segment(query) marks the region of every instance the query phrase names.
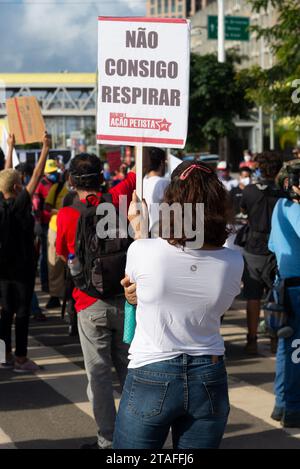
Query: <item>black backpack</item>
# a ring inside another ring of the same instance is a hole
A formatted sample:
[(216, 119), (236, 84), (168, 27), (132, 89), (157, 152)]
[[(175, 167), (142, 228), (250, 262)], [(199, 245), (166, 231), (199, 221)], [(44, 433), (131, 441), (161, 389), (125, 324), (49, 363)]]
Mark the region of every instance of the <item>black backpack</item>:
[[(117, 212), (117, 225), (112, 228), (112, 238), (101, 239), (97, 234), (97, 224), (104, 217), (96, 214), (98, 206), (91, 205), (87, 196), (86, 204), (79, 201), (74, 202), (72, 208), (78, 210), (81, 214), (78, 222), (76, 236), (75, 253), (82, 267), (82, 272), (73, 278), (75, 286), (90, 296), (101, 299), (104, 298), (109, 298), (124, 292), (123, 287), (119, 284), (125, 274), (126, 258), (129, 245), (131, 241), (127, 238), (121, 237), (127, 235), (119, 224)], [(112, 198), (110, 194), (104, 194), (101, 199), (101, 203), (112, 203)]]
[(4, 274), (7, 267), (10, 242), (10, 235), (11, 215), (11, 211), (9, 205), (4, 198), (3, 194), (0, 191), (0, 276)]

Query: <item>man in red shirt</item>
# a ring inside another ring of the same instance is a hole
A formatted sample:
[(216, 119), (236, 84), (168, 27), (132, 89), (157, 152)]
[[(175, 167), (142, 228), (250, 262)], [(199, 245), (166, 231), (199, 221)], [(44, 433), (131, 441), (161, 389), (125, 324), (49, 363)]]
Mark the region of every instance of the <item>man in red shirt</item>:
[[(114, 403), (111, 367), (112, 362), (116, 369), (122, 389), (127, 374), (128, 356), (128, 347), (123, 342), (124, 308), (124, 296), (116, 297), (103, 301), (90, 296), (78, 289), (74, 289), (73, 296), (75, 300), (75, 307), (78, 314), (78, 329), (89, 383), (88, 390), (88, 396), (92, 405), (95, 419), (98, 426), (98, 441), (93, 445), (83, 445), (85, 449), (99, 448), (103, 449), (111, 448), (113, 435), (116, 412)], [(100, 161), (95, 155), (85, 154), (79, 154), (70, 163), (70, 174), (71, 184), (75, 189), (80, 200), (84, 203), (89, 195), (89, 201), (97, 206), (101, 201), (100, 186), (102, 182), (102, 165)], [(75, 245), (77, 225), (80, 217), (80, 212), (72, 207), (65, 207), (59, 211), (57, 221), (57, 234), (56, 249), (59, 256), (66, 260), (69, 254), (75, 254)], [(119, 197), (126, 195), (129, 203), (136, 184), (136, 175), (132, 170), (121, 183), (110, 190), (112, 201), (115, 207), (119, 208)]]

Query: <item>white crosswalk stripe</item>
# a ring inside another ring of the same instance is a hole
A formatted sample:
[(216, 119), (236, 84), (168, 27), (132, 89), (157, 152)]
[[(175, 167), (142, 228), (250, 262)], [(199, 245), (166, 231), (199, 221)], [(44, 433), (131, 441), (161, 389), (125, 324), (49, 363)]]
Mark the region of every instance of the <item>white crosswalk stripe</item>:
[(0, 428), (0, 449), (16, 449), (16, 447), (8, 435)]

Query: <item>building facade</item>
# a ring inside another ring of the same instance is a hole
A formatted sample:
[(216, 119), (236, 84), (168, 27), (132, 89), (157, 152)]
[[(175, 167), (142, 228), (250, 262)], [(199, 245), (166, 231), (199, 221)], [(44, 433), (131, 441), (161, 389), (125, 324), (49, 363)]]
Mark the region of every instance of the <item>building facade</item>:
[[(202, 55), (217, 52), (217, 40), (208, 39), (208, 16), (216, 16), (218, 13), (218, 7), (217, 0), (210, 2), (203, 8), (197, 12), (191, 19), (192, 26), (191, 41), (191, 48), (192, 52)], [(239, 50), (240, 55), (244, 57), (241, 66), (246, 67), (254, 65), (258, 65), (264, 68), (270, 68), (273, 64), (274, 59), (272, 52), (263, 38), (258, 40), (255, 32), (250, 31), (250, 41), (237, 41), (225, 40), (225, 50), (233, 48)], [(258, 14), (252, 11), (250, 6), (247, 0), (225, 0), (225, 15), (229, 16), (246, 17), (250, 19), (250, 26), (254, 26), (258, 25), (264, 27), (271, 27), (277, 22), (277, 10), (269, 4), (267, 11), (263, 11)]]
[(97, 79), (96, 74), (84, 73), (59, 73), (25, 74), (0, 74), (0, 86), (3, 98), (0, 104), (0, 120), (6, 117), (5, 99), (20, 96), (34, 96), (38, 99), (48, 132), (51, 133), (54, 148), (66, 148), (68, 141), (75, 135), (79, 135), (84, 131), (88, 145), (95, 145), (96, 123), (97, 91)]
[(147, 0), (147, 17), (161, 17), (182, 18), (191, 17), (199, 10), (206, 7), (212, 0)]

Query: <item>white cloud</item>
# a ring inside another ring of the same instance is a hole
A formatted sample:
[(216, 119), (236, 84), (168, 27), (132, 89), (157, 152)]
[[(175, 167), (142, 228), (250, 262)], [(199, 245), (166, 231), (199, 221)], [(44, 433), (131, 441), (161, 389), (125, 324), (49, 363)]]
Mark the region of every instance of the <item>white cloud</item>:
[[(24, 0), (24, 5), (15, 10), (19, 15), (14, 15), (13, 28), (6, 25), (7, 31), (4, 31), (10, 49), (1, 54), (0, 65), (2, 71), (6, 65), (10, 70), (5, 71), (57, 71), (63, 69), (74, 71), (92, 71), (96, 70), (97, 46), (97, 15), (122, 16), (137, 16), (145, 14), (145, 0), (104, 0), (91, 4), (89, 0), (76, 4), (79, 0), (66, 1), (62, 5), (62, 0), (42, 0), (38, 0), (40, 4), (32, 4), (32, 0)], [(17, 42), (18, 46), (13, 52), (14, 46)]]

